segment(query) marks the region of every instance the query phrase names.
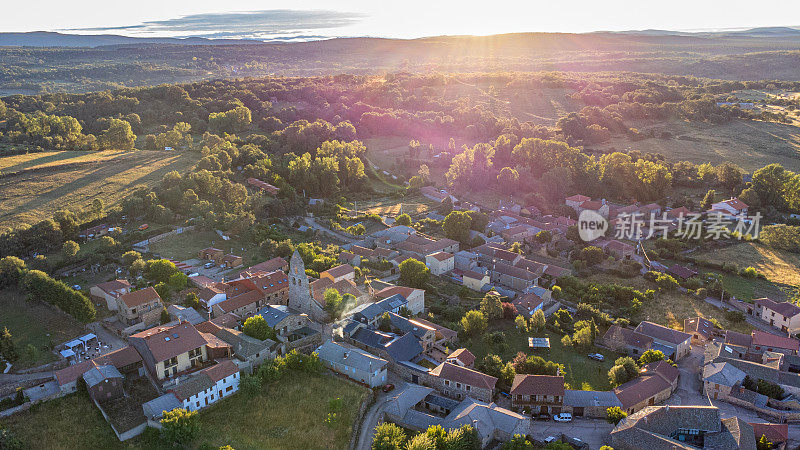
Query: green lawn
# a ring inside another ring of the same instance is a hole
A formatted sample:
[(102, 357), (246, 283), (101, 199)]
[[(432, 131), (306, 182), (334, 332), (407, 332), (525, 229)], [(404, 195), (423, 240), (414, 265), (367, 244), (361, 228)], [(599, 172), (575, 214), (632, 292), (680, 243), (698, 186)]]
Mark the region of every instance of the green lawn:
[[(619, 355), (613, 352), (600, 349), (594, 349), (590, 351), (574, 350), (563, 346), (561, 342), (562, 336), (549, 331), (524, 335), (518, 332), (510, 321), (500, 321), (489, 325), (488, 333), (495, 331), (505, 331), (507, 347), (502, 349), (495, 345), (489, 345), (480, 337), (472, 339), (466, 342), (466, 346), (476, 357), (479, 362), (486, 354), (493, 353), (499, 355), (504, 361), (508, 361), (521, 351), (528, 355), (534, 354), (549, 360), (563, 364), (566, 369), (565, 382), (573, 389), (596, 390), (611, 390), (607, 375), (609, 369), (613, 366), (613, 362)], [(550, 337), (551, 350), (535, 350), (528, 348), (528, 336), (537, 337)], [(586, 357), (591, 352), (599, 352), (605, 356), (605, 362), (599, 362)]]
[(56, 356), (48, 348), (79, 336), (85, 332), (83, 325), (68, 315), (58, 311), (48, 305), (36, 302), (26, 302), (24, 293), (11, 289), (0, 292), (0, 327), (8, 327), (11, 333), (20, 357), (14, 366), (18, 368), (25, 368), (56, 361)]
[(62, 449), (67, 450), (89, 448), (109, 450), (133, 447), (129, 444), (119, 442), (111, 427), (104, 419), (100, 412), (91, 401), (86, 393), (80, 392), (69, 396), (35, 405), (31, 409), (0, 420), (0, 425), (9, 429), (23, 442), (25, 448), (50, 449)]
[[(332, 376), (315, 376), (295, 372), (290, 377), (266, 388), (264, 394), (251, 399), (241, 393), (201, 413), (202, 431), (197, 443), (208, 442), (215, 448), (224, 445), (230, 445), (236, 449), (268, 448), (283, 449), (293, 448), (314, 449), (347, 449), (355, 416), (361, 403), (368, 393), (367, 389)], [(331, 427), (324, 422), (329, 412), (329, 399), (342, 398), (342, 407)]]
[(251, 243), (233, 236), (230, 240), (223, 240), (216, 232), (205, 230), (196, 230), (168, 237), (155, 243), (150, 244), (150, 251), (164, 258), (169, 258), (180, 261), (198, 257), (200, 250), (209, 247), (215, 247), (223, 250), (227, 253), (232, 253), (243, 257), (245, 266), (251, 265), (253, 257), (258, 249)]
[[(214, 448), (229, 444), (237, 450), (258, 448), (281, 449), (342, 449), (348, 446), (356, 413), (368, 393), (367, 389), (332, 376), (314, 376), (295, 372), (291, 377), (265, 388), (264, 394), (251, 399), (240, 393), (200, 412), (201, 431), (192, 448), (207, 443)], [(0, 426), (7, 427), (25, 444), (25, 448), (62, 449), (97, 448), (110, 449), (159, 447), (145, 435), (122, 443), (118, 441), (111, 428), (84, 392), (34, 406), (31, 410), (0, 420)], [(331, 425), (324, 423), (329, 411), (329, 399), (342, 398), (341, 407)]]

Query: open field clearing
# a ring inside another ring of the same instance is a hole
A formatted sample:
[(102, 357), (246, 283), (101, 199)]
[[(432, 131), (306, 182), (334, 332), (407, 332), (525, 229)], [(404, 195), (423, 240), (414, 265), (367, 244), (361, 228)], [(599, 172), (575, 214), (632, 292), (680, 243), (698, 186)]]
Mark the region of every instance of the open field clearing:
[(672, 121), (665, 125), (662, 121), (655, 125), (634, 123), (629, 124), (643, 132), (651, 127), (673, 134), (673, 139), (650, 138), (639, 141), (632, 141), (624, 137), (614, 137), (607, 143), (592, 147), (606, 151), (613, 149), (622, 150), (629, 148), (643, 152), (660, 153), (672, 161), (686, 160), (697, 164), (707, 162), (717, 164), (728, 161), (736, 164), (750, 172), (772, 163), (779, 163), (788, 169), (795, 171), (800, 170), (800, 128), (791, 125), (763, 122), (738, 120), (725, 124), (715, 125)]
[[(191, 449), (203, 444), (210, 444), (213, 449), (227, 444), (237, 449), (269, 448), (274, 449), (302, 448), (307, 449), (341, 449), (347, 447), (356, 413), (368, 390), (352, 383), (330, 376), (315, 376), (304, 374), (294, 374), (285, 380), (268, 386), (262, 395), (250, 398), (240, 393), (200, 412), (201, 430)], [(9, 428), (29, 448), (65, 449), (88, 448), (119, 449), (126, 448), (169, 448), (142, 436), (122, 443), (118, 441), (111, 428), (85, 392), (36, 405), (29, 410), (0, 420), (0, 425)], [(330, 426), (324, 422), (329, 412), (329, 399), (342, 398), (341, 406)], [(46, 424), (47, 433), (42, 433), (42, 424)]]
[(135, 448), (131, 444), (119, 442), (110, 426), (85, 392), (80, 392), (66, 397), (34, 405), (31, 409), (0, 420), (0, 425), (9, 429), (22, 441), (24, 448), (56, 449), (101, 448), (106, 450), (128, 448)]
[[(683, 320), (688, 317), (699, 316), (706, 318), (716, 318), (725, 329), (748, 333), (753, 328), (745, 322), (732, 322), (725, 319), (723, 312), (699, 298), (676, 291), (669, 291), (665, 292), (657, 292), (654, 301), (645, 302), (639, 312), (630, 319), (638, 321), (649, 321), (680, 330), (683, 330)], [(627, 279), (605, 274), (597, 274), (589, 277), (584, 281), (616, 284), (630, 286), (642, 291), (649, 289), (657, 289), (656, 285), (640, 277)]]
[(745, 242), (720, 249), (715, 249), (706, 253), (692, 254), (699, 258), (723, 263), (731, 263), (743, 268), (751, 266), (755, 268), (769, 280), (775, 283), (796, 286), (800, 285), (800, 254), (774, 249), (756, 243)]
[[(597, 349), (591, 350), (604, 354), (606, 361), (600, 362), (588, 358), (586, 351), (564, 347), (561, 342), (562, 336), (550, 331), (535, 332), (526, 334), (518, 333), (512, 321), (498, 321), (490, 325), (485, 334), (496, 331), (501, 331), (505, 333), (507, 346), (503, 349), (499, 349), (496, 345), (487, 344), (480, 336), (469, 340), (466, 346), (477, 358), (476, 364), (487, 354), (496, 354), (502, 358), (504, 362), (513, 359), (520, 350), (527, 355), (538, 355), (545, 359), (564, 364), (567, 372), (564, 380), (572, 389), (593, 390), (610, 390), (610, 386), (607, 374), (618, 354), (604, 349)], [(551, 348), (547, 350), (539, 349), (535, 350), (528, 347), (528, 336), (537, 337), (549, 337)]]
[(191, 232), (173, 235), (151, 244), (150, 251), (163, 257), (181, 261), (198, 257), (199, 252), (204, 248), (213, 247), (243, 257), (245, 267), (251, 265), (257, 246), (234, 237), (227, 241), (223, 240), (216, 232), (205, 230), (200, 231), (196, 230)]
[(36, 302), (25, 302), (26, 294), (15, 289), (6, 289), (0, 293), (0, 327), (8, 327), (20, 358), (15, 363), (16, 369), (32, 367), (54, 361), (57, 357), (47, 347), (60, 344), (81, 335), (84, 331), (84, 326), (70, 316), (42, 303)]
[[(201, 413), (202, 430), (198, 442), (209, 442), (216, 448), (225, 444), (237, 449), (268, 448), (339, 449), (347, 448), (356, 413), (367, 394), (368, 389), (331, 376), (316, 376), (294, 373), (284, 380), (267, 386), (263, 394), (250, 398), (240, 393)], [(325, 423), (329, 410), (329, 399), (342, 398), (342, 407), (330, 425)]]
[(199, 153), (173, 153), (150, 151), (108, 151), (91, 153), (87, 152), (65, 151), (10, 156), (0, 158), (0, 201), (3, 205), (0, 215), (0, 227), (18, 226), (23, 223), (32, 223), (47, 218), (60, 209), (67, 208), (76, 211), (86, 207), (96, 198), (101, 199), (107, 208), (118, 205), (120, 201), (138, 187), (147, 186), (162, 178), (165, 173), (174, 170), (182, 172), (197, 161)]

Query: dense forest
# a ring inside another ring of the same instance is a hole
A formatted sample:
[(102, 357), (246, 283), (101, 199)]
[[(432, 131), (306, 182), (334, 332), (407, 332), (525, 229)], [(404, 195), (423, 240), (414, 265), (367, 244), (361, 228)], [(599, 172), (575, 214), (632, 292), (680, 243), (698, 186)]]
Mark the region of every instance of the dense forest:
[[(350, 75), (223, 80), (76, 94), (13, 95), (0, 102), (0, 143), (5, 154), (43, 150), (136, 149), (201, 153), (199, 162), (187, 173), (169, 172), (158, 186), (133, 192), (122, 204), (122, 213), (143, 215), (162, 224), (192, 218), (212, 227), (242, 234), (257, 223), (298, 213), (309, 206), (303, 197), (352, 198), (373, 193), (377, 182), (386, 183), (374, 169), (362, 140), (384, 136), (409, 136), (413, 138), (403, 163), (410, 171), (402, 174), (412, 190), (434, 182), (425, 162), (436, 153), (448, 186), (461, 193), (493, 189), (514, 196), (547, 212), (577, 191), (624, 202), (656, 201), (692, 209), (707, 208), (688, 197), (671, 195), (679, 187), (719, 190), (727, 195), (741, 195), (743, 200), (772, 220), (800, 210), (800, 176), (776, 164), (754, 172), (749, 182), (744, 171), (731, 162), (715, 165), (672, 160), (660, 154), (631, 150), (597, 153), (591, 147), (618, 135), (634, 141), (643, 137), (631, 122), (675, 120), (703, 123), (764, 120), (783, 121), (783, 116), (739, 108), (733, 93), (740, 89), (800, 89), (800, 83), (767, 81), (738, 82), (681, 76), (542, 72), (535, 73)], [(513, 89), (534, 92), (550, 88), (560, 88), (578, 107), (549, 125), (520, 120), (497, 101), (496, 90)], [(43, 240), (59, 246), (58, 223), (49, 222), (6, 233), (1, 254), (22, 254)], [(258, 178), (279, 188), (277, 199), (246, 189), (247, 178)], [(491, 86), (479, 96), (450, 94), (448, 89), (462, 84)], [(471, 144), (456, 149), (455, 140)]]

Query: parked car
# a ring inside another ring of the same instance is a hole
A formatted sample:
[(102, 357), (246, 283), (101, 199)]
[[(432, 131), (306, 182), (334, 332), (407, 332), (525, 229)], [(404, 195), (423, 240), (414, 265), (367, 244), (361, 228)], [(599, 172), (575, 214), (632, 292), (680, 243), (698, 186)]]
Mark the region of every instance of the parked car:
[(208, 269), (215, 267), (216, 264), (213, 262), (209, 262), (205, 264), (204, 264), (203, 268)]
[(549, 436), (543, 440), (547, 444), (558, 441), (559, 440), (557, 437), (553, 436)]
[(568, 422), (572, 421), (572, 417), (571, 413), (560, 413), (556, 415), (552, 418), (557, 422)]
[(382, 391), (384, 392), (388, 392), (392, 391), (395, 387), (393, 384), (389, 383), (382, 387)]
[(599, 361), (604, 361), (604, 355), (603, 355), (599, 353), (593, 353), (588, 355), (589, 358), (592, 359)]
[(138, 230), (143, 231), (149, 228), (149, 224), (143, 224), (138, 227)]
[(80, 285), (76, 284), (72, 286), (73, 289), (79, 291), (82, 289)]

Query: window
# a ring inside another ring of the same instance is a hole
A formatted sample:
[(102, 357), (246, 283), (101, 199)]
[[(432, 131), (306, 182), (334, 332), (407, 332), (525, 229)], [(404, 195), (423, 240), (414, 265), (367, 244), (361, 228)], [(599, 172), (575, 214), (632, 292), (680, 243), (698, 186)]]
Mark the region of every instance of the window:
[(198, 400), (196, 403), (196, 407), (200, 407), (200, 403)]
[(234, 387), (231, 386), (227, 387), (225, 391), (228, 392), (232, 391), (234, 389), (232, 388)]

